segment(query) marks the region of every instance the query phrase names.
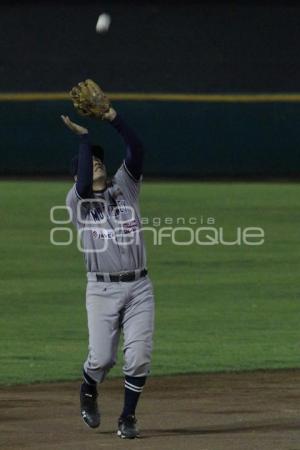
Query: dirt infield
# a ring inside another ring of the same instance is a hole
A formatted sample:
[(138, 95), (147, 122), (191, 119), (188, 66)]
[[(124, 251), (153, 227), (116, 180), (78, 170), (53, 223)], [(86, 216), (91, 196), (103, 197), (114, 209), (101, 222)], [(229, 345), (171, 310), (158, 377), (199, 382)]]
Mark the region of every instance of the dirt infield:
[(300, 450), (300, 370), (294, 371), (261, 372), (233, 374), (210, 374), (153, 378), (149, 379), (137, 414), (141, 430), (141, 438), (131, 441), (119, 439), (115, 433), (116, 420), (122, 404), (122, 391), (121, 380), (108, 380), (102, 385), (100, 401), (102, 413), (102, 423), (99, 429), (91, 430), (82, 422), (78, 412), (79, 399), (78, 394), (79, 382), (10, 387), (0, 389), (0, 448), (7, 450), (17, 449), (82, 450), (96, 449), (195, 450), (257, 450)]

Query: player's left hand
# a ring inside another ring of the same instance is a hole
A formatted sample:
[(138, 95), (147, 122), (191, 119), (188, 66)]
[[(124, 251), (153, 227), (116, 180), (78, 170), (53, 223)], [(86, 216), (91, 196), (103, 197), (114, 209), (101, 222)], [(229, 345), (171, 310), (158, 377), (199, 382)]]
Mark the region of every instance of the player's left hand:
[(88, 79), (79, 83), (71, 89), (70, 94), (75, 110), (81, 115), (103, 120), (106, 113), (109, 113), (110, 105), (109, 99), (98, 84), (90, 79)]
[(88, 134), (88, 129), (71, 121), (69, 117), (70, 116), (67, 116), (61, 115), (61, 118), (66, 126), (73, 132), (76, 134), (81, 135)]

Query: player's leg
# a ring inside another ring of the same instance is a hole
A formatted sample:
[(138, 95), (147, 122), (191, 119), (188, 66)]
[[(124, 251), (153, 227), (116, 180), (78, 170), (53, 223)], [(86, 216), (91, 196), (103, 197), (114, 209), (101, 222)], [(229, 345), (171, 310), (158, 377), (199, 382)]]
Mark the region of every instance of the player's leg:
[(87, 359), (84, 364), (84, 371), (91, 379), (98, 383), (102, 383), (106, 375), (115, 364), (118, 344), (120, 323), (119, 315), (121, 300), (124, 295), (118, 283), (105, 282), (89, 282), (87, 286), (86, 297), (86, 305), (88, 322), (89, 340), (89, 351)]
[(100, 422), (100, 414), (98, 409), (97, 400), (98, 395), (97, 388), (97, 384), (103, 382), (107, 373), (115, 365), (120, 331), (120, 327), (119, 320), (120, 289), (116, 283), (89, 282), (87, 287), (86, 296), (86, 304), (88, 321), (89, 339), (89, 352), (88, 357), (84, 364), (84, 378), (81, 387), (80, 400), (81, 398), (81, 414), (85, 422), (92, 428), (99, 426)]
[(124, 401), (124, 406), (119, 421), (119, 427), (118, 434), (122, 437), (132, 438), (138, 435), (135, 418), (135, 413), (138, 401), (141, 394), (150, 370), (154, 322), (154, 300), (151, 280), (147, 278), (142, 278), (131, 284), (130, 291), (130, 301), (126, 304), (123, 317), (122, 324), (124, 335), (124, 355), (125, 363), (123, 369), (125, 378)]

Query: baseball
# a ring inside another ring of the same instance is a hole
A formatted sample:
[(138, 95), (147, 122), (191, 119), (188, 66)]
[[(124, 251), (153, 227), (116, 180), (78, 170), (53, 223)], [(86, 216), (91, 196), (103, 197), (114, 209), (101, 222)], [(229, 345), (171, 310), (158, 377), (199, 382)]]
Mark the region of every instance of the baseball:
[(99, 33), (106, 33), (109, 29), (111, 22), (111, 17), (110, 15), (106, 13), (103, 13), (99, 15), (98, 20), (96, 26), (96, 32)]

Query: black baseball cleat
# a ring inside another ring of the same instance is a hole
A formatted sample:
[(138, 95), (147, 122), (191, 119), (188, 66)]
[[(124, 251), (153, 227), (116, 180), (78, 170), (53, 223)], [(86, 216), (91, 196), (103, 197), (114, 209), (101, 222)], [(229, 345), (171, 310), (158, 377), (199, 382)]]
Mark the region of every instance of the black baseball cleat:
[(84, 421), (89, 427), (93, 428), (97, 428), (100, 424), (100, 414), (98, 408), (97, 399), (98, 395), (96, 387), (85, 384), (87, 383), (82, 383), (80, 391), (80, 407), (81, 415)]
[(133, 439), (139, 437), (139, 431), (136, 425), (137, 421), (134, 415), (128, 415), (130, 416), (123, 417), (121, 416), (118, 421), (118, 428), (117, 435), (122, 438)]

